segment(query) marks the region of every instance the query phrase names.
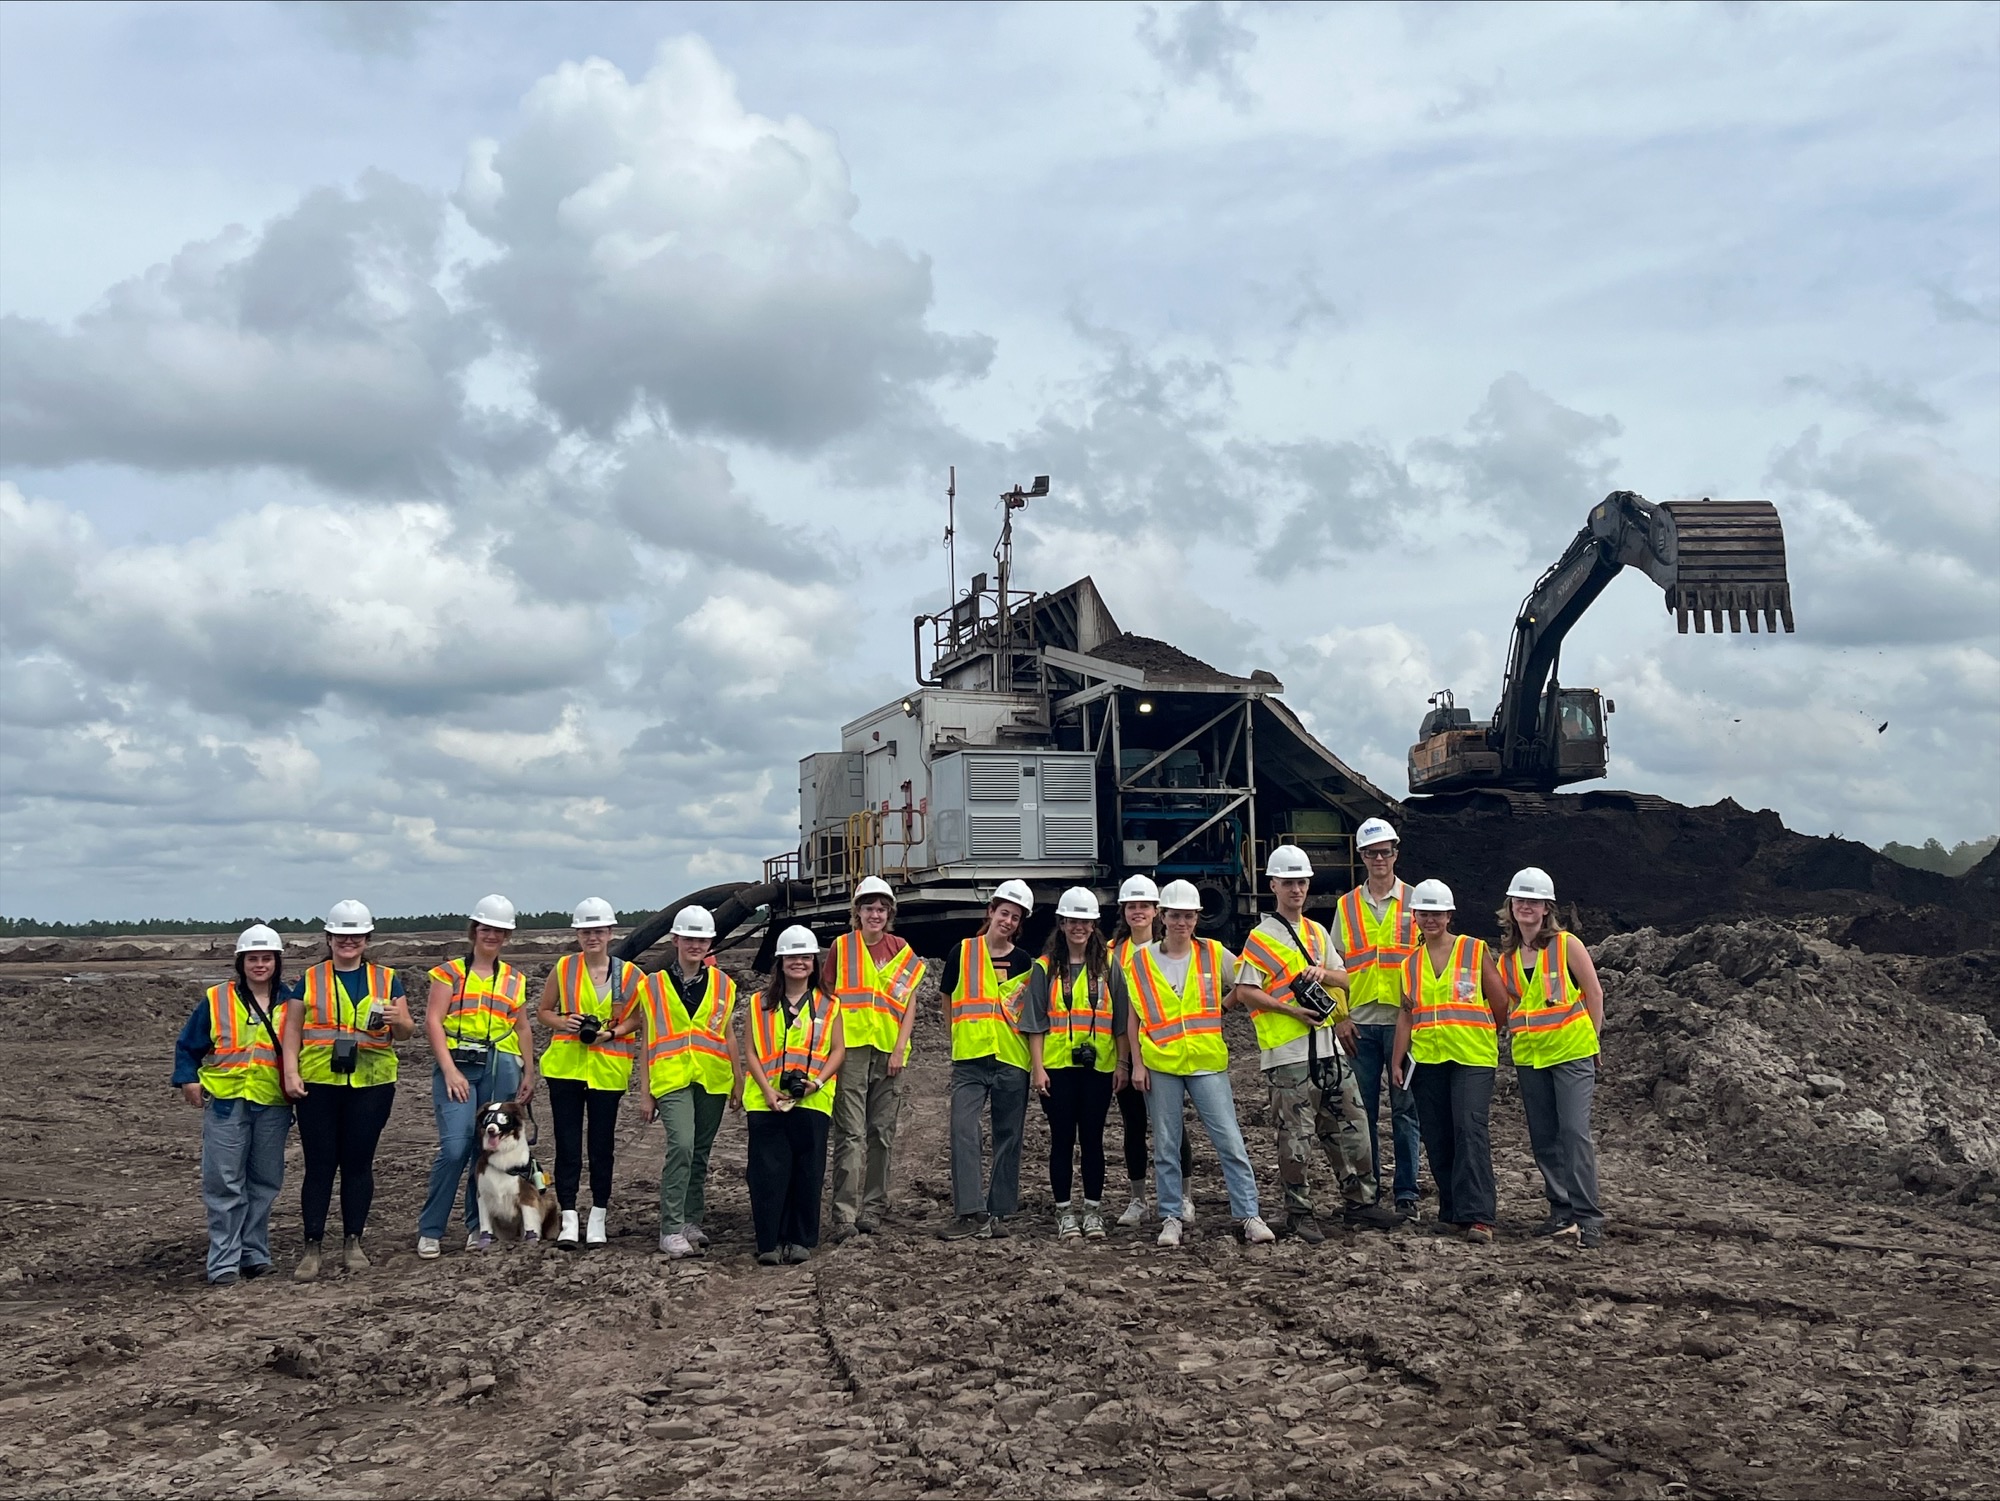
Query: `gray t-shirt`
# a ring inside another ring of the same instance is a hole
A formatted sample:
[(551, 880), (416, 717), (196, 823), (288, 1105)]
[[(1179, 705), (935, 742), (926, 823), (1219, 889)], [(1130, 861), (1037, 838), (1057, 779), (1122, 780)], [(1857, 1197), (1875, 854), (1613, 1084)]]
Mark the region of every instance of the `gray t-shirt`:
[[(1017, 1029), (1023, 1036), (1051, 1031), (1050, 976), (1046, 966), (1037, 965), (1023, 988), (1020, 1019)], [(1114, 966), (1108, 973), (1112, 1004), (1112, 1018), (1107, 1035), (1114, 1039), (1126, 1030), (1129, 1001), (1123, 976)], [(1074, 984), (1083, 966), (1071, 964), (1065, 966), (1065, 992)], [(1088, 1022), (1081, 1025), (1087, 1030)]]
[[(1161, 941), (1146, 945), (1146, 950), (1168, 983), (1177, 991), (1184, 988), (1193, 958), (1193, 949), (1176, 959), (1166, 955)], [(1225, 997), (1237, 982), (1240, 968), (1235, 956), (1224, 948), (1222, 952), (1219, 973), (1221, 992)], [(1222, 1072), (1218, 1070), (1201, 1070), (1190, 1076), (1200, 1076)]]
[[(1305, 1033), (1275, 1048), (1260, 1050), (1260, 1070), (1268, 1070), (1285, 1064), (1310, 1062), (1315, 1048), (1314, 1040)], [(1292, 935), (1277, 917), (1265, 914), (1255, 930), (1270, 939), (1287, 947), (1294, 947)], [(1333, 1057), (1338, 1048), (1334, 1024), (1330, 1022), (1317, 1030), (1317, 1055), (1322, 1058)], [(1243, 964), (1239, 982), (1268, 990), (1267, 979), (1255, 965)], [(1330, 952), (1322, 956), (1322, 964), (1329, 968), (1338, 966), (1338, 954)]]

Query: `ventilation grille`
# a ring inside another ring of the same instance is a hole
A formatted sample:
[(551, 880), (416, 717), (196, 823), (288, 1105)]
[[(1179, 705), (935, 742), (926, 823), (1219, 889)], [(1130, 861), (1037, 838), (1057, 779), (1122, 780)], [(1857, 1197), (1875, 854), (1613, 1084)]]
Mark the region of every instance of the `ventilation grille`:
[(1014, 758), (984, 757), (966, 757), (967, 796), (970, 800), (1013, 802), (1020, 797), (1021, 779), (1019, 762)]
[(1017, 861), (1022, 857), (1021, 821), (1017, 815), (974, 815), (970, 817), (970, 858), (975, 861)]
[(1045, 815), (1042, 824), (1042, 858), (1047, 861), (1081, 862), (1094, 861), (1096, 857), (1096, 839), (1095, 820), (1089, 816), (1065, 815)]
[(1042, 763), (1042, 789), (1044, 800), (1051, 802), (1084, 802), (1091, 800), (1093, 789), (1093, 763), (1086, 760), (1061, 760), (1049, 759)]

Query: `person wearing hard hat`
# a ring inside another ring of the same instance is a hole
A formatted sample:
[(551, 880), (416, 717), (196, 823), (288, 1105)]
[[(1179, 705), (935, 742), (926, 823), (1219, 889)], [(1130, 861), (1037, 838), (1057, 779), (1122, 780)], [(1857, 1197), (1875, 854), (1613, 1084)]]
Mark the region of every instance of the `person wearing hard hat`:
[(766, 987), (752, 996), (744, 1059), (747, 1074), (743, 1099), (749, 1139), (747, 1177), (759, 1265), (803, 1264), (818, 1245), (829, 1130), (841, 1087), (846, 1008), (817, 983), (819, 943), (809, 929), (795, 924), (782, 932), (775, 943), (776, 969)]
[(608, 1243), (608, 1213), (614, 1181), (616, 1124), (623, 1096), (630, 1086), (638, 1032), (645, 1025), (641, 1010), (645, 977), (635, 964), (610, 956), (608, 943), (617, 918), (610, 902), (592, 896), (576, 906), (572, 921), (579, 949), (560, 956), (541, 985), (536, 1017), (552, 1034), (540, 1060), (540, 1074), (547, 1083), (555, 1142), (554, 1181), (560, 1213), (557, 1245), (570, 1250), (579, 1246), (578, 1198), (587, 1129), (592, 1201), (583, 1243), (593, 1247)]
[(281, 1036), (288, 997), (283, 981), (283, 942), (273, 928), (256, 923), (239, 934), (234, 951), (235, 979), (209, 987), (178, 1035), (172, 1082), (190, 1106), (202, 1110), (202, 1195), (209, 1235), (205, 1275), (216, 1286), (258, 1277), (270, 1272), (269, 1214), (282, 1185), (285, 1143), (292, 1121), (291, 1100), (304, 1096), (304, 1085), (282, 1068)]
[(1411, 892), (1410, 909), (1415, 913), (1421, 940), (1404, 969), (1404, 1007), (1394, 1044), (1391, 1065), (1415, 1095), (1425, 1152), (1440, 1196), (1436, 1231), (1462, 1235), (1476, 1243), (1491, 1244), (1496, 1213), (1495, 1185), (1491, 1161), (1489, 1114), (1498, 1061), (1498, 1032), (1505, 1006), (1502, 981), (1485, 942), (1450, 932), (1456, 902), (1448, 885), (1432, 878), (1419, 883)]
[[(1025, 882), (1009, 879), (996, 887), (980, 930), (948, 956), (940, 985), (953, 1044), (950, 1101), (950, 1152), (955, 1219), (937, 1232), (941, 1239), (1004, 1238), (1019, 1203), (1019, 1165), (1030, 1080), (1030, 1053), (1019, 1031), (1021, 993), (1036, 962), (1031, 952), (1014, 942), (1033, 907), (1034, 895)], [(984, 1193), (981, 1186), (983, 1114), (990, 1116), (992, 1161)]]
[(891, 1155), (897, 1129), (903, 1071), (908, 1061), (915, 1016), (911, 1003), (925, 969), (906, 941), (892, 934), (896, 906), (892, 887), (878, 876), (867, 876), (858, 883), (850, 906), (851, 930), (837, 937), (822, 961), (821, 982), (841, 1003), (846, 1044), (840, 1090), (834, 1105), (832, 1132), (832, 1236), (837, 1243), (856, 1232), (873, 1233), (887, 1212)]
[[(1370, 1176), (1380, 1190), (1379, 1107), (1402, 1007), (1403, 971), (1418, 942), (1408, 886), (1395, 875), (1399, 844), (1395, 829), (1383, 818), (1368, 818), (1358, 827), (1354, 842), (1365, 869), (1365, 880), (1339, 899), (1333, 932), (1349, 977), (1348, 997), (1355, 1075), (1368, 1132)], [(1392, 1076), (1386, 1080), (1391, 1115), (1393, 1200), (1398, 1217), (1407, 1221), (1417, 1217), (1419, 1128), (1414, 1097)]]
[(663, 1123), (666, 1145), (659, 1190), (659, 1250), (674, 1259), (702, 1252), (710, 1242), (701, 1222), (705, 1216), (705, 1183), (712, 1146), (729, 1102), (737, 1097), (739, 1082), (730, 1030), (737, 998), (737, 984), (713, 962), (712, 951), (718, 930), (708, 909), (690, 903), (675, 914), (670, 932), (674, 951), (667, 964), (645, 981), (644, 997), (648, 1043), (643, 1117), (650, 1122), (657, 1114)]
[(1345, 1023), (1347, 976), (1326, 929), (1304, 912), (1313, 872), (1309, 857), (1297, 845), (1281, 844), (1272, 849), (1265, 869), (1276, 911), (1261, 918), (1246, 940), (1231, 998), (1252, 1012), (1270, 1103), (1287, 1211), (1286, 1233), (1315, 1245), (1325, 1239), (1314, 1212), (1308, 1175), (1315, 1142), (1339, 1179), (1348, 1226), (1386, 1229), (1398, 1222), (1392, 1210), (1379, 1204), (1367, 1157), (1367, 1134), (1356, 1080), (1336, 1029)]
[(1182, 1244), (1185, 1188), (1180, 1169), (1183, 1098), (1190, 1098), (1222, 1168), (1233, 1217), (1239, 1221), (1246, 1244), (1267, 1244), (1276, 1238), (1260, 1216), (1255, 1176), (1240, 1131), (1228, 1074), (1228, 1048), (1223, 1032), (1223, 1006), (1237, 979), (1237, 962), (1222, 943), (1194, 936), (1201, 912), (1200, 892), (1190, 881), (1174, 880), (1160, 892), (1164, 938), (1131, 951), (1124, 974), (1131, 1003), (1128, 1026), (1134, 1086), (1148, 1095), (1161, 1230), (1156, 1243), (1167, 1248)]
[(300, 1203), (306, 1249), (293, 1273), (296, 1281), (311, 1281), (322, 1272), (322, 1244), (336, 1173), (340, 1179), (344, 1269), (359, 1273), (371, 1265), (361, 1244), (374, 1193), (374, 1156), (393, 1106), (399, 1067), (393, 1044), (415, 1032), (401, 978), (388, 967), (366, 962), (368, 936), (374, 929), (372, 914), (363, 903), (349, 898), (333, 904), (324, 923), (329, 957), (306, 970), (295, 1005), (287, 1005), (282, 1030), (284, 1073), (288, 1088), (295, 1080), (304, 1092), (295, 1109), (304, 1166)]
[[(1050, 1183), (1058, 1210), (1058, 1238), (1103, 1239), (1106, 1229), (1102, 1209), (1105, 1168), (1103, 1137), (1117, 1071), (1129, 1068), (1125, 991), (1099, 927), (1100, 904), (1089, 888), (1073, 887), (1064, 891), (1057, 903), (1057, 923), (1022, 992), (1019, 1031), (1027, 1045), (1031, 1086), (1040, 1098), (1050, 1129)], [(1080, 1151), (1083, 1194), (1080, 1205), (1074, 1196), (1073, 1159)]]
[[(1123, 1153), (1128, 1182), (1128, 1203), (1116, 1222), (1122, 1228), (1136, 1228), (1145, 1224), (1151, 1213), (1146, 1187), (1150, 1154), (1147, 1095), (1132, 1085), (1130, 1047), (1122, 1049), (1114, 1074), (1115, 1097), (1121, 1116)], [(1155, 941), (1158, 935), (1159, 889), (1151, 878), (1139, 873), (1126, 878), (1119, 890), (1120, 921), (1109, 947), (1113, 973), (1122, 979), (1133, 949)], [(1192, 1171), (1192, 1143), (1184, 1129), (1181, 1140), (1180, 1163), (1184, 1183)], [(1183, 1224), (1193, 1225), (1193, 1205), (1188, 1199), (1183, 1208)]]
[(1536, 1162), (1543, 1178), (1551, 1212), (1534, 1234), (1564, 1238), (1593, 1250), (1602, 1244), (1604, 1217), (1599, 1203), (1595, 1147), (1590, 1122), (1605, 998), (1591, 955), (1580, 938), (1564, 930), (1555, 912), (1555, 884), (1545, 871), (1530, 866), (1514, 875), (1499, 915), (1502, 937), (1498, 967), (1501, 985), (1513, 1008), (1509, 1018), (1510, 1047)]
[[(484, 1250), (492, 1243), (491, 1233), (479, 1230), (475, 1177), (478, 1114), (489, 1103), (509, 1099), (526, 1105), (532, 1098), (536, 1082), (525, 977), (499, 957), (516, 926), (516, 909), (506, 897), (492, 893), (475, 904), (468, 926), (469, 954), (432, 968), (425, 1032), (434, 1056), (432, 1098), (438, 1143), (419, 1224), (418, 1256), (428, 1259), (438, 1255), (454, 1199), (462, 1197), (467, 1250)], [(524, 1240), (536, 1234), (524, 1227)]]

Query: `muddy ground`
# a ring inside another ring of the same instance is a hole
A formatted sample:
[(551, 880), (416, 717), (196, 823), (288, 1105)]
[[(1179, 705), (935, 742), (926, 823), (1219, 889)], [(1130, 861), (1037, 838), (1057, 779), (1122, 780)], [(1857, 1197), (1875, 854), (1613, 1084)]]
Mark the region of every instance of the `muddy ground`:
[[(1613, 1016), (1599, 1113), (1610, 1240), (1600, 1253), (1557, 1250), (1525, 1234), (1543, 1209), (1506, 1072), (1494, 1113), (1503, 1225), (1487, 1249), (1410, 1230), (1247, 1251), (1228, 1237), (1222, 1184), (1205, 1149), (1195, 1179), (1201, 1219), (1177, 1254), (1126, 1231), (1097, 1246), (1054, 1240), (1041, 1121), (1031, 1109), (1020, 1232), (1005, 1241), (942, 1245), (930, 1233), (948, 1215), (942, 1028), (929, 995), (902, 1126), (893, 1224), (781, 1272), (751, 1263), (741, 1117), (725, 1123), (710, 1184), (717, 1255), (669, 1265), (652, 1251), (660, 1135), (626, 1113), (610, 1248), (585, 1255), (519, 1249), (418, 1263), (413, 1230), (432, 1144), (427, 1070), (406, 1047), (405, 1084), (381, 1155), (370, 1274), (210, 1288), (202, 1281), (197, 1119), (166, 1087), (172, 1034), (221, 962), (157, 949), (115, 961), (0, 964), (0, 1063), (17, 1099), (0, 1168), (0, 1494), (590, 1497), (600, 1495), (1502, 1496), (1969, 1495), (2000, 1492), (2000, 1249), (1993, 1175), (2000, 1137), (2000, 1047), (1992, 1032), (1995, 956), (1873, 957), (1831, 942), (1820, 928), (1751, 923), (1613, 937), (1598, 947)], [(1236, 1084), (1268, 1212), (1279, 1195), (1247, 1027), (1240, 1027)], [(273, 1235), (287, 1270), (299, 1241), (295, 1139)]]

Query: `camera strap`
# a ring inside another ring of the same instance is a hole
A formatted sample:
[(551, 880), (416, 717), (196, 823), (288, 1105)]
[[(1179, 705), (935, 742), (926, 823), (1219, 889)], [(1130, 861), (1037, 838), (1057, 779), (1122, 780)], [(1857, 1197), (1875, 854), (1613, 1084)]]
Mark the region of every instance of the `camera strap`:
[[(273, 1024), (271, 1014), (260, 1007), (248, 985), (231, 981), (232, 994), (240, 997), (256, 1021), (261, 1024), (272, 1044), (274, 1050), (282, 1055), (282, 1046)], [(276, 987), (274, 982), (273, 991), (275, 997)]]
[[(1310, 1024), (1308, 1028), (1308, 1078), (1324, 1092), (1338, 1085), (1342, 1075), (1341, 1055), (1337, 1047), (1331, 1060), (1320, 1058), (1317, 1046), (1317, 1036), (1321, 1024)], [(1286, 929), (1294, 944), (1309, 966), (1317, 962), (1311, 950), (1299, 932), (1280, 910), (1272, 913)]]

